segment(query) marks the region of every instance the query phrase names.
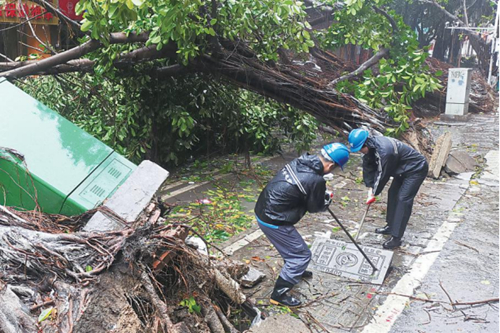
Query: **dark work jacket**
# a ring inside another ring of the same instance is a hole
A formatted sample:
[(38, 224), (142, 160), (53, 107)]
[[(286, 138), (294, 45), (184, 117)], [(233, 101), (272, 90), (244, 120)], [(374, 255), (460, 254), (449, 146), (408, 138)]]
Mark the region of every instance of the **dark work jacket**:
[(318, 212), (326, 209), (325, 200), (326, 182), (323, 177), (324, 170), (323, 165), (318, 156), (314, 155), (310, 155), (306, 153), (288, 164), (294, 172), (300, 183), (297, 182), (293, 174), (288, 171), (286, 167), (282, 169), (278, 173), (267, 185), (261, 193), (256, 204), (255, 211), (256, 216), (264, 222), (275, 225), (292, 225), (296, 223), (304, 216), (306, 212)]
[(412, 148), (396, 139), (382, 136), (369, 137), (365, 144), (369, 147), (369, 152), (363, 156), (363, 177), (366, 186), (373, 188), (373, 192), (375, 196), (380, 194), (386, 184), (391, 177), (409, 174), (422, 171), (427, 164), (425, 157)]

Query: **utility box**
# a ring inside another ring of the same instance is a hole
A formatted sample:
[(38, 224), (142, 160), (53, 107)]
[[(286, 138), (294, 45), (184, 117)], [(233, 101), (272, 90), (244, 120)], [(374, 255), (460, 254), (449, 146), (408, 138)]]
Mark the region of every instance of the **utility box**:
[(469, 98), (471, 86), (471, 76), (472, 70), (469, 68), (449, 68), (448, 78), (446, 102), (445, 114), (455, 116), (465, 116), (468, 114), (469, 102)]
[[(129, 176), (137, 166), (106, 145), (4, 79), (0, 79), (0, 100), (2, 104), (0, 108), (0, 204), (26, 210), (36, 209), (37, 204), (43, 212), (70, 216), (79, 214), (96, 207), (113, 194), (116, 190)], [(18, 152), (19, 154), (12, 153), (12, 149)]]

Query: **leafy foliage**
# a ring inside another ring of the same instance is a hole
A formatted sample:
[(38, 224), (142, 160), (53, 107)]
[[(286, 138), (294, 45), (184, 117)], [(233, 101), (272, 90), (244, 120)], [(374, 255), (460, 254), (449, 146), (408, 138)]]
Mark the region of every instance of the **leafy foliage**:
[[(82, 30), (91, 32), (90, 37), (101, 41), (106, 46), (88, 56), (97, 62), (93, 75), (61, 75), (55, 78), (26, 79), (23, 88), (30, 93), (121, 153), (136, 161), (147, 158), (165, 165), (178, 164), (191, 157), (198, 159), (200, 155), (210, 156), (213, 152), (272, 152), (277, 150), (282, 142), (293, 141), (298, 151), (307, 150), (315, 135), (318, 125), (312, 117), (287, 106), (267, 100), (252, 93), (222, 84), (209, 77), (195, 74), (184, 77), (159, 80), (144, 74), (152, 67), (170, 65), (176, 60), (184, 65), (196, 61), (197, 57), (216, 54), (222, 40), (242, 41), (263, 61), (270, 62), (277, 61), (279, 48), (293, 50), (296, 54), (307, 53), (314, 44), (313, 39), (322, 47), (335, 48), (347, 44), (355, 44), (375, 51), (382, 47), (391, 47), (390, 57), (381, 62), (378, 72), (367, 71), (360, 82), (341, 83), (338, 88), (344, 92), (351, 93), (374, 108), (383, 108), (400, 126), (387, 134), (398, 135), (408, 127), (408, 110), (411, 102), (428, 91), (439, 88), (437, 81), (430, 76), (423, 65), (427, 53), (417, 49), (414, 33), (404, 25), (401, 19), (397, 19), (399, 31), (395, 32), (387, 19), (374, 9), (373, 4), (381, 7), (389, 4), (389, 0), (348, 0), (344, 10), (335, 12), (335, 23), (323, 31), (313, 31), (306, 20), (305, 6), (301, 2), (293, 0), (225, 0), (214, 2), (198, 0), (81, 0), (77, 6), (77, 11), (85, 13)], [(119, 54), (140, 46), (109, 45), (109, 33), (118, 31), (148, 33), (147, 45), (156, 45), (157, 50), (174, 44), (178, 59), (160, 60), (136, 66), (124, 78), (112, 64)], [(325, 0), (325, 4), (334, 4), (336, 0)]]
[[(424, 64), (425, 60), (428, 56), (427, 52), (416, 50), (407, 57), (401, 57), (398, 59), (382, 59), (380, 62), (379, 73), (375, 74), (372, 70), (365, 71), (362, 82), (353, 84), (347, 83), (343, 83), (342, 90), (352, 92), (359, 99), (374, 108), (385, 110), (392, 119), (393, 119), (400, 125), (393, 129), (388, 129), (386, 135), (398, 136), (409, 128), (409, 124), (411, 104), (421, 97), (425, 97), (425, 93), (433, 91), (442, 87), (438, 79), (427, 71)], [(438, 76), (442, 73), (434, 73)]]
[(27, 92), (130, 159), (137, 162), (146, 158), (167, 165), (178, 164), (193, 156), (197, 159), (206, 154), (249, 151), (271, 153), (279, 149), (281, 144), (293, 141), (298, 150), (307, 149), (314, 138), (317, 127), (316, 121), (309, 115), (297, 110), (263, 98), (250, 92), (226, 86), (207, 77), (194, 76), (166, 81), (155, 81), (146, 76), (127, 78), (67, 74), (54, 77), (41, 77), (19, 81), (19, 85)]
[(154, 44), (159, 50), (172, 41), (177, 47), (180, 61), (185, 64), (201, 54), (209, 54), (214, 50), (209, 41), (211, 37), (218, 36), (232, 40), (248, 40), (263, 60), (277, 60), (277, 51), (279, 47), (306, 52), (314, 45), (307, 30), (310, 26), (304, 21), (305, 13), (300, 2), (293, 0), (280, 1), (272, 0), (224, 0), (215, 2), (215, 6), (210, 2), (199, 0), (169, 0), (165, 1), (149, 0), (81, 0), (76, 7), (76, 11), (84, 13), (83, 31), (91, 31), (91, 37), (108, 44), (109, 32), (122, 31), (150, 32), (148, 44)]
[[(345, 9), (335, 12), (335, 24), (332, 24), (327, 30), (317, 32), (318, 37), (320, 42), (323, 47), (334, 49), (347, 44), (359, 45), (367, 49), (377, 50), (381, 47), (385, 47), (390, 46), (392, 39), (391, 37), (392, 33), (389, 22), (374, 11), (371, 5), (371, 1), (363, 0), (347, 0)], [(373, 1), (373, 4), (377, 4), (384, 5), (385, 0)], [(337, 1), (327, 1), (332, 3)]]
[[(427, 51), (420, 49), (415, 34), (394, 11), (388, 12), (395, 20), (397, 27), (395, 32), (387, 19), (383, 18), (372, 9), (370, 1), (360, 0), (349, 0), (344, 11), (336, 13), (336, 19), (340, 23), (332, 25), (326, 32), (321, 34), (323, 45), (327, 47), (338, 47), (344, 44), (352, 44), (359, 45), (364, 48), (371, 49), (375, 52), (381, 47), (390, 48), (390, 56), (380, 60), (377, 70), (367, 69), (359, 81), (341, 82), (336, 86), (340, 91), (353, 94), (357, 98), (373, 108), (384, 110), (399, 126), (387, 130), (386, 135), (398, 136), (409, 128), (409, 123), (411, 104), (419, 98), (425, 97), (425, 93), (442, 88), (437, 77), (442, 73), (431, 74), (425, 62), (429, 55)], [(384, 0), (376, 0), (371, 3), (381, 6), (389, 2)]]

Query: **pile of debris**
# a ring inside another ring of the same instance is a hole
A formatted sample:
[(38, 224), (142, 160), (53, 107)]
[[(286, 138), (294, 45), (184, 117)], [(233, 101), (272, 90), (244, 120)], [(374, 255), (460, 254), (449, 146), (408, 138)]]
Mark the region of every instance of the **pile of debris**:
[(124, 332), (239, 332), (230, 320), (236, 312), (241, 320), (241, 310), (247, 314), (247, 323), (259, 313), (241, 291), (239, 281), (249, 269), (246, 265), (233, 262), (226, 258), (217, 258), (203, 254), (186, 244), (185, 240), (191, 230), (190, 226), (169, 223), (162, 215), (161, 206), (153, 200), (134, 223), (121, 222), (128, 225), (119, 231), (97, 232), (84, 232), (82, 228), (90, 216), (97, 212), (114, 219), (120, 218), (104, 206), (80, 216), (70, 218), (57, 215), (47, 215), (36, 211), (20, 212), (0, 205), (0, 331), (5, 333), (24, 332), (103, 332), (107, 331)]

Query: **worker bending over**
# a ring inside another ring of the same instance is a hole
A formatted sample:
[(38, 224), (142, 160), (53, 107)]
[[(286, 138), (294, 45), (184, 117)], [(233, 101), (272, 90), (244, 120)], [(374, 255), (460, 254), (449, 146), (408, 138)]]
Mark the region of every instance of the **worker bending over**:
[(271, 295), (271, 303), (294, 307), (300, 305), (300, 301), (287, 293), (299, 282), (302, 277), (308, 278), (312, 277), (312, 272), (306, 270), (311, 258), (311, 252), (303, 239), (294, 226), (307, 212), (313, 213), (326, 210), (331, 201), (331, 194), (326, 191), (326, 181), (322, 176), (332, 172), (338, 166), (343, 167), (349, 159), (349, 152), (346, 146), (340, 143), (331, 143), (323, 147), (318, 155), (311, 155), (307, 153), (287, 164), (267, 185), (261, 193), (256, 204), (255, 212), (259, 227), (278, 251), (284, 260), (284, 264)]
[(393, 138), (381, 136), (371, 136), (366, 129), (356, 129), (351, 131), (348, 138), (351, 152), (360, 151), (363, 155), (363, 176), (365, 185), (369, 188), (367, 203), (372, 202), (373, 197), (380, 194), (391, 176), (393, 180), (388, 192), (386, 219), (387, 224), (382, 228), (376, 228), (375, 233), (391, 235), (390, 239), (383, 243), (384, 249), (392, 249), (402, 245), (401, 239), (406, 229), (412, 210), (414, 199), (428, 172), (428, 165), (424, 156), (409, 146)]

